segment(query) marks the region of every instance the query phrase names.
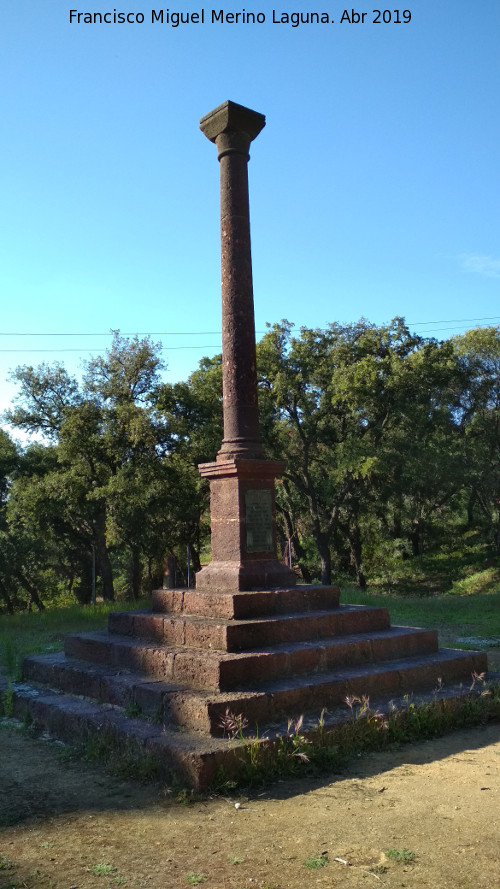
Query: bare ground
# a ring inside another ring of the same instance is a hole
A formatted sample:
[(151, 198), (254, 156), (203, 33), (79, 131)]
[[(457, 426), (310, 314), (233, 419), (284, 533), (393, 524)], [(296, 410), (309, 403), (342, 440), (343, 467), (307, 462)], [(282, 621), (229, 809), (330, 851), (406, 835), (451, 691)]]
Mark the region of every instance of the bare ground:
[[(100, 768), (80, 761), (61, 762), (59, 746), (3, 728), (0, 736), (0, 889), (116, 889), (120, 886), (167, 889), (199, 884), (224, 889), (306, 889), (310, 887), (405, 887), (409, 889), (500, 889), (499, 795), (500, 733), (498, 725), (458, 732), (436, 740), (357, 758), (345, 772), (318, 780), (281, 782), (250, 798), (213, 798), (181, 805), (164, 786), (140, 784), (111, 777)], [(389, 850), (405, 850), (414, 854), (414, 862), (397, 861), (387, 855)], [(303, 863), (310, 858), (317, 865), (326, 862), (324, 866), (308, 867)]]

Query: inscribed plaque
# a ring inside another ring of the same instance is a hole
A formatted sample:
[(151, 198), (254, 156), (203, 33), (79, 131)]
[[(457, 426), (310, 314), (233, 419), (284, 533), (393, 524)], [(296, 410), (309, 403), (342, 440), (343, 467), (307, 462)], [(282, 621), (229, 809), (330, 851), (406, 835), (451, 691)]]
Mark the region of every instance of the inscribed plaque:
[(260, 552), (273, 550), (272, 496), (269, 489), (246, 490), (245, 497), (246, 527), (246, 552)]

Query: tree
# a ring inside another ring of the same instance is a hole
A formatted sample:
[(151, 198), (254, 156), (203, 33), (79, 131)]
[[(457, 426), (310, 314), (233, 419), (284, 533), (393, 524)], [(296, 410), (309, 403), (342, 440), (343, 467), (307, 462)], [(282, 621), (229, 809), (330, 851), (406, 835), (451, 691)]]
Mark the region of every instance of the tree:
[(181, 508), (174, 512), (176, 525), (180, 533), (178, 543), (189, 543), (193, 557), (195, 570), (201, 569), (200, 550), (203, 544), (208, 541), (209, 529), (209, 488), (207, 482), (201, 478), (197, 468), (199, 464), (213, 461), (220, 447), (223, 435), (222, 392), (222, 356), (200, 360), (199, 368), (185, 382), (163, 385), (158, 393), (157, 408), (163, 415), (168, 432), (168, 446), (171, 457), (169, 467), (173, 472), (174, 486), (183, 492)]
[(330, 583), (333, 545), (337, 551), (337, 563), (345, 564), (345, 548), (360, 587), (366, 583), (363, 567), (363, 534), (372, 533), (374, 517), (389, 531), (389, 510), (400, 534), (408, 534), (415, 552), (420, 552), (423, 530), (434, 509), (449, 501), (461, 484), (459, 447), (453, 413), (457, 405), (458, 368), (452, 348), (411, 334), (403, 320), (397, 317), (388, 325), (378, 327), (363, 320), (347, 326), (331, 324), (326, 331), (301, 329), (300, 337), (292, 337), (289, 323), (274, 326), (258, 346), (267, 445), (272, 454), (287, 461), (283, 489), (299, 492), (293, 503), (308, 505), (301, 519), (306, 521), (320, 556), (322, 583)]
[(469, 515), (471, 519), (475, 506), (479, 508), (496, 551), (500, 555), (500, 326), (471, 330), (453, 340), (453, 345), (464, 375), (464, 385), (461, 392), (460, 409), (457, 413), (457, 420), (464, 434), (464, 447), (466, 478), (469, 491)]
[(22, 593), (27, 593), (29, 607), (33, 604), (41, 611), (44, 607), (38, 587), (36, 548), (30, 531), (12, 529), (8, 520), (8, 513), (11, 501), (11, 493), (22, 459), (19, 450), (4, 430), (0, 430), (0, 596), (4, 601), (7, 611), (13, 613)]
[[(28, 431), (41, 433), (53, 443), (55, 460), (43, 477), (43, 494), (38, 498), (30, 489), (29, 479), (24, 480), (23, 503), (31, 502), (42, 524), (66, 529), (66, 545), (71, 537), (74, 550), (77, 541), (90, 552), (94, 546), (104, 599), (114, 599), (113, 572), (110, 551), (112, 546), (128, 547), (133, 560), (147, 539), (144, 490), (155, 482), (165, 450), (163, 424), (154, 406), (161, 368), (160, 345), (136, 338), (128, 340), (115, 334), (111, 348), (105, 356), (90, 360), (81, 386), (60, 367), (18, 368), (14, 376), (20, 384), (19, 406), (9, 413), (10, 423)], [(139, 591), (134, 582), (134, 594)]]

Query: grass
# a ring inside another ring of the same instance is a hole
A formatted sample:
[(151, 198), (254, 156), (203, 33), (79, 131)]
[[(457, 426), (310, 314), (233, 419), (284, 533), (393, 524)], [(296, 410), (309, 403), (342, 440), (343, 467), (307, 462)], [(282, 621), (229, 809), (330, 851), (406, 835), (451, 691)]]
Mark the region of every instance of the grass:
[(467, 635), (487, 639), (492, 636), (500, 638), (500, 592), (458, 596), (441, 595), (437, 596), (400, 596), (378, 592), (363, 592), (357, 586), (342, 586), (341, 599), (343, 603), (388, 607), (392, 625), (399, 625), (429, 627), (438, 629), (447, 643), (452, 639)]
[(71, 605), (47, 608), (44, 612), (24, 612), (13, 615), (4, 614), (0, 616), (0, 666), (10, 678), (17, 680), (21, 679), (21, 670), (22, 660), (26, 655), (62, 651), (64, 643), (64, 637), (70, 633), (95, 631), (106, 628), (108, 615), (111, 611), (122, 610), (133, 610), (152, 607), (150, 600), (99, 603), (94, 606)]
[(93, 866), (91, 870), (93, 875), (100, 876), (108, 876), (117, 872), (117, 868), (112, 865), (108, 864), (101, 863)]
[(9, 681), (9, 684), (4, 692), (0, 696), (0, 714), (4, 715), (9, 718), (14, 716), (14, 698), (12, 686)]
[(402, 849), (391, 849), (386, 850), (385, 854), (388, 859), (400, 862), (406, 863), (410, 863), (415, 861), (415, 854), (412, 850)]
[(314, 857), (310, 857), (306, 859), (303, 863), (304, 866), (310, 869), (318, 869), (324, 867), (328, 864), (328, 857), (326, 854), (322, 854), (322, 855)]
[(139, 749), (130, 743), (119, 745), (112, 731), (104, 730), (97, 734), (90, 734), (78, 750), (73, 747), (73, 755), (77, 757), (82, 755), (85, 761), (103, 763), (109, 772), (118, 778), (135, 780), (146, 782), (157, 780), (161, 771), (157, 758), (152, 754)]

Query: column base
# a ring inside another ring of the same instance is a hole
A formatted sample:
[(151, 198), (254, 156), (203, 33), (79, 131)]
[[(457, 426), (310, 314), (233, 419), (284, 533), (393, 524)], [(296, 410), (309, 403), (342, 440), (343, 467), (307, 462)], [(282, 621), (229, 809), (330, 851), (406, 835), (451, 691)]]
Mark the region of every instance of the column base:
[(215, 592), (246, 592), (254, 590), (268, 590), (293, 587), (296, 583), (296, 575), (291, 569), (282, 564), (276, 559), (257, 559), (240, 563), (227, 561), (221, 561), (213, 562), (201, 569), (196, 575), (196, 589), (200, 591)]
[(196, 574), (196, 589), (214, 592), (233, 592), (272, 589), (295, 586), (297, 578), (292, 570), (278, 560), (277, 555), (275, 512), (275, 479), (283, 470), (284, 464), (278, 461), (237, 457), (229, 458), (219, 455), (215, 462), (198, 466), (200, 474), (210, 480), (211, 498), (210, 516), (211, 528), (212, 562)]

